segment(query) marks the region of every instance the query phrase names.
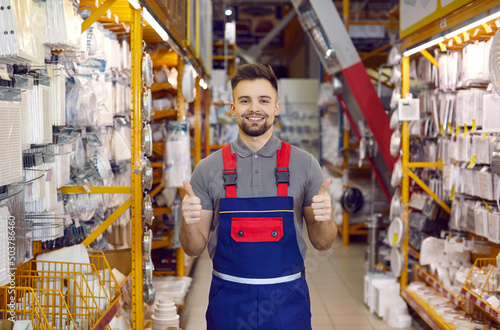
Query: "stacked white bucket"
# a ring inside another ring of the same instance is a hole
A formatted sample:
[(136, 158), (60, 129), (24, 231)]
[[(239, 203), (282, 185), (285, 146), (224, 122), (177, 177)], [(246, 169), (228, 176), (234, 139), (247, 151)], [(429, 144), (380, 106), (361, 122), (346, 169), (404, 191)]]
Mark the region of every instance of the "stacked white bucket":
[(152, 316), (152, 330), (179, 330), (179, 316), (177, 313), (177, 309), (174, 303), (172, 298), (162, 298), (158, 299), (154, 309), (154, 313)]

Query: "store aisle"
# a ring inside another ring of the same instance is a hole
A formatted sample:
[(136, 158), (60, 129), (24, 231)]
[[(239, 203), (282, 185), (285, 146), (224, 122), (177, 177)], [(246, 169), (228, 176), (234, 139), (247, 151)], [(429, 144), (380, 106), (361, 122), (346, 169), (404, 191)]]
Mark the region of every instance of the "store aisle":
[[(306, 260), (306, 274), (312, 302), (312, 330), (384, 330), (393, 329), (375, 315), (371, 314), (363, 301), (363, 277), (366, 272), (364, 260), (365, 243), (354, 243), (348, 246), (343, 246), (340, 235), (331, 250), (324, 252), (319, 252), (310, 247)], [(212, 267), (210, 258), (206, 252), (198, 259), (193, 278), (193, 282), (185, 302), (185, 307), (181, 315), (181, 329), (186, 330), (206, 330), (205, 313), (207, 306)], [(421, 329), (418, 325), (411, 329)]]

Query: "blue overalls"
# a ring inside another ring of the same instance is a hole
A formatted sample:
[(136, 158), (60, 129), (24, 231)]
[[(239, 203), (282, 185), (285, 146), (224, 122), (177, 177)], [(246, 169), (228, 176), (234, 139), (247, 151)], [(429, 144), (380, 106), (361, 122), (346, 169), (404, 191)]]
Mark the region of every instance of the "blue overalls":
[(311, 329), (311, 318), (309, 293), (305, 277), (303, 258), (298, 247), (294, 222), (293, 197), (288, 197), (290, 144), (283, 142), (281, 150), (277, 150), (277, 167), (275, 171), (278, 188), (278, 197), (246, 198), (236, 198), (236, 154), (231, 154), (230, 144), (223, 148), (224, 174), (226, 198), (220, 198), (220, 217), (217, 234), (218, 238), (216, 250), (213, 260), (213, 275), (209, 297), (209, 304), (206, 316), (208, 330), (266, 330), (270, 329), (301, 330)]

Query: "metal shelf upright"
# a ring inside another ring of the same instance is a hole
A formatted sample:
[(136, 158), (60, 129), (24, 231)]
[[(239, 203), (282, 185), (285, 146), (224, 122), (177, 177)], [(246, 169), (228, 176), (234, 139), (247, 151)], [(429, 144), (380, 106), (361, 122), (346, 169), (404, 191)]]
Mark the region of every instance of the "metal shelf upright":
[(142, 220), (142, 185), (140, 164), (138, 169), (138, 164), (142, 157), (142, 131), (141, 108), (142, 76), (141, 64), (142, 62), (142, 44), (143, 40), (142, 36), (141, 11), (132, 8), (131, 42), (130, 40), (131, 54), (131, 93), (132, 98), (131, 127), (132, 135), (131, 162), (132, 174), (131, 181), (132, 189), (131, 218), (132, 223), (131, 254), (132, 276), (132, 329), (142, 329), (144, 325), (143, 312), (144, 314), (143, 305), (142, 250), (143, 221)]
[[(403, 244), (403, 252), (404, 258), (403, 269), (400, 280), (402, 289), (405, 289), (408, 283), (408, 248), (409, 244), (408, 242), (409, 220), (409, 177), (408, 173), (409, 167), (409, 121), (403, 121), (401, 130), (402, 134), (402, 162), (403, 172), (401, 186), (401, 191), (402, 201), (404, 205), (404, 211), (402, 216), (402, 220), (405, 230), (405, 234)], [(402, 86), (401, 93), (404, 99), (410, 91), (409, 78), (409, 57), (403, 56), (402, 61)]]

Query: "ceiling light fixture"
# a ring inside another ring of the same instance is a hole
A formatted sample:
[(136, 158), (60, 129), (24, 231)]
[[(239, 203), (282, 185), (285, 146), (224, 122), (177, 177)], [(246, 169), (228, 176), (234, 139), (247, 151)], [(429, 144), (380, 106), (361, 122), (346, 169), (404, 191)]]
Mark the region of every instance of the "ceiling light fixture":
[(434, 39), (421, 45), (406, 51), (402, 54), (407, 57), (408, 57), (416, 53), (421, 51), (438, 44), (445, 41), (445, 39), (444, 37), (440, 37), (436, 39)]
[(137, 10), (141, 8), (139, 7), (141, 7), (139, 2), (137, 1), (139, 0), (128, 0), (129, 4), (132, 5), (133, 8)]
[(483, 24), (489, 21), (497, 18), (500, 17), (500, 11), (498, 11), (498, 12), (488, 16), (473, 23), (467, 25), (461, 28), (447, 34), (445, 36), (446, 39), (449, 39), (473, 28)]
[(144, 18), (148, 23), (157, 33), (164, 41), (168, 41), (169, 40), (169, 36), (167, 32), (165, 30), (156, 20), (149, 12), (146, 8), (143, 8), (143, 14), (142, 14)]
[(404, 52), (403, 55), (407, 57), (412, 55), (423, 50), (436, 45), (443, 42), (448, 39), (450, 39), (464, 32), (472, 29), (487, 22), (500, 17), (500, 11), (497, 12), (474, 22), (456, 30), (446, 34), (444, 37), (440, 37), (432, 40), (421, 45), (411, 49)]
[(233, 12), (232, 12), (231, 8), (227, 8), (225, 11), (225, 15), (227, 16), (231, 16)]

